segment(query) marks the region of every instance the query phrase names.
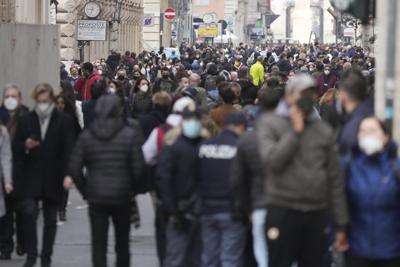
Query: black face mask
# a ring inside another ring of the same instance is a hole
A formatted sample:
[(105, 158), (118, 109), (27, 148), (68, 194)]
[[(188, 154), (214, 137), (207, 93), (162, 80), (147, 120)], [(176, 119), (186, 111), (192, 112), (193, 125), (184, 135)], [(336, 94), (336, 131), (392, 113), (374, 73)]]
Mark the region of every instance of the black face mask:
[(119, 81), (121, 81), (125, 80), (125, 76), (121, 75), (119, 75), (118, 78)]
[(163, 74), (162, 77), (164, 79), (168, 79), (169, 77), (169, 75), (167, 75)]
[(134, 81), (135, 80), (137, 80), (141, 77), (137, 76), (133, 76)]

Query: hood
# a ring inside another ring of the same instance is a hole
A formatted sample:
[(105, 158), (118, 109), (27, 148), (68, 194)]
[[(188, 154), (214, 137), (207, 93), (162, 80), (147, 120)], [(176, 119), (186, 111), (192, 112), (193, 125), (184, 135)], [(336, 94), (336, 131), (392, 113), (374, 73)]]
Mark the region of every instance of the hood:
[(96, 103), (95, 110), (95, 117), (89, 128), (90, 132), (98, 139), (107, 140), (111, 139), (123, 128), (124, 124), (121, 115), (122, 110), (121, 107), (120, 98), (114, 95), (106, 95), (98, 99)]

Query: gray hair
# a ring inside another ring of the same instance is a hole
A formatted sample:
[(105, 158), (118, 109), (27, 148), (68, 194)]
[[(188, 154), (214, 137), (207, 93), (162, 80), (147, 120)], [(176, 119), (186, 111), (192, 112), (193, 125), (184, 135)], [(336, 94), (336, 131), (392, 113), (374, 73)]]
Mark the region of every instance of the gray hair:
[(6, 92), (10, 89), (14, 89), (18, 91), (19, 97), (23, 96), (22, 95), (20, 87), (17, 84), (13, 83), (9, 83), (5, 85), (3, 91), (3, 96), (5, 96)]

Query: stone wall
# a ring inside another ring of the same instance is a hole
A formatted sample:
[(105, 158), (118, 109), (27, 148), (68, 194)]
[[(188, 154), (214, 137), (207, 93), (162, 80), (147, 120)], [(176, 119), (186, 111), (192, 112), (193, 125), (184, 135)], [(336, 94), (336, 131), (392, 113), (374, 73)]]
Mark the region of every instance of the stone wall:
[[(143, 17), (143, 7), (142, 0), (123, 0), (122, 3), (120, 22), (114, 21), (116, 12), (118, 13), (117, 5), (115, 0), (98, 0), (97, 2), (101, 5), (102, 11), (97, 19), (109, 21), (108, 28), (108, 35), (106, 41), (92, 41), (84, 49), (85, 61), (92, 61), (98, 58), (105, 57), (113, 50), (122, 52), (126, 50), (138, 52), (142, 49), (141, 44)], [(61, 61), (70, 61), (79, 57), (79, 50), (78, 43), (76, 39), (76, 24), (78, 19), (85, 19), (84, 8), (86, 1), (82, 0), (59, 0), (57, 19), (57, 24), (60, 24), (61, 36), (60, 42), (61, 44)]]
[(15, 20), (15, 0), (0, 0), (0, 22), (14, 22)]

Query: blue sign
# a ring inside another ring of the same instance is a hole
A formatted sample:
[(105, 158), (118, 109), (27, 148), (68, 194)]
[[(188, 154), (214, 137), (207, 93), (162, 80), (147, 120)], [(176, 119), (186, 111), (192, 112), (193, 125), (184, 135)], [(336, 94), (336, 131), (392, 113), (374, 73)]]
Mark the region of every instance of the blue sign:
[(146, 26), (153, 26), (154, 24), (154, 16), (150, 15), (146, 15), (144, 16), (143, 25)]

